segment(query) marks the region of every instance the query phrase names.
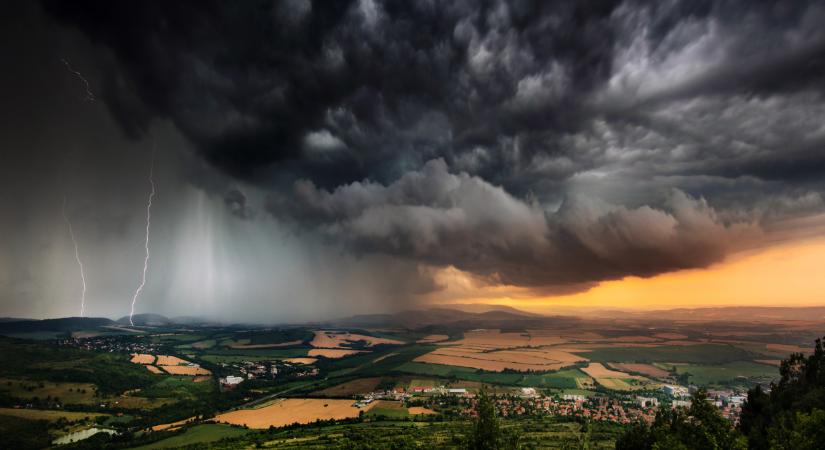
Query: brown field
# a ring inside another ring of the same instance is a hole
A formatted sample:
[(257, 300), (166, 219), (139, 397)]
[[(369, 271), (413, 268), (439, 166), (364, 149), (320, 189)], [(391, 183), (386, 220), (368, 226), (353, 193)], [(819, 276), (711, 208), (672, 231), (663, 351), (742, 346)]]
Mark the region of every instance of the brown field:
[(533, 330), (528, 333), (501, 333), (497, 330), (476, 330), (465, 333), (464, 338), (450, 346), (445, 346), (415, 359), (414, 361), (435, 364), (452, 365), (492, 371), (502, 371), (506, 369), (525, 371), (531, 370), (542, 371), (557, 370), (579, 361), (587, 361), (587, 359), (562, 349), (549, 347), (537, 347), (542, 343), (562, 343), (567, 341), (557, 336), (543, 335)]
[(649, 364), (623, 363), (609, 363), (610, 366), (618, 371), (639, 373), (653, 377), (661, 378), (665, 378), (670, 375), (667, 371)]
[(580, 369), (585, 373), (594, 378), (633, 378), (635, 377), (626, 373), (613, 370), (609, 369), (600, 363), (590, 363), (587, 367)]
[(624, 336), (609, 338), (602, 339), (602, 341), (609, 342), (622, 342), (645, 343), (651, 343), (659, 341), (659, 339), (654, 338), (647, 336)]
[(164, 430), (177, 428), (193, 420), (197, 419), (197, 417), (190, 417), (190, 418), (171, 423), (157, 425), (150, 428), (154, 431), (160, 431)]
[(131, 360), (132, 363), (139, 364), (153, 364), (155, 360), (155, 356), (150, 354), (133, 354)]
[(435, 335), (429, 335), (416, 341), (418, 343), (432, 343), (444, 341), (450, 338), (449, 337), (448, 335), (437, 334), (433, 334)]
[(354, 407), (352, 400), (321, 399), (284, 399), (259, 409), (249, 410), (239, 410), (217, 415), (215, 421), (238, 425), (245, 425), (251, 428), (263, 429), (271, 426), (280, 427), (296, 423), (306, 424), (318, 420), (341, 419), (357, 417), (362, 410), (367, 410), (368, 408), (361, 409)]
[(560, 336), (554, 332), (546, 330), (530, 330), (525, 333), (501, 333), (500, 330), (492, 329), (494, 330), (481, 329), (483, 330), (473, 330), (465, 332), (462, 340), (451, 342), (441, 345), (456, 345), (465, 347), (477, 348), (483, 350), (488, 349), (502, 349), (524, 347), (534, 347), (552, 345), (568, 342), (568, 339)]
[(195, 376), (192, 381), (196, 383), (204, 382), (208, 381), (212, 379), (210, 376)]
[(153, 373), (158, 374), (160, 374), (165, 373), (162, 370), (155, 366), (151, 365), (146, 365), (145, 367), (150, 371)]
[(304, 341), (298, 340), (294, 340), (296, 341), (291, 341), (279, 343), (265, 344), (243, 344), (237, 343), (229, 345), (228, 347), (234, 349), (253, 349), (274, 348), (292, 346), (299, 345)]
[(314, 332), (316, 337), (310, 343), (313, 347), (320, 348), (348, 348), (346, 344), (351, 344), (362, 341), (367, 342), (366, 346), (370, 347), (381, 344), (402, 345), (404, 342), (396, 340), (343, 332), (318, 330)]
[(308, 365), (317, 362), (317, 358), (309, 358), (297, 357), (295, 358), (286, 358), (281, 361), (283, 361), (288, 363), (297, 364), (301, 364)]
[(326, 396), (342, 397), (368, 393), (374, 391), (375, 389), (381, 381), (381, 377), (371, 377), (369, 378), (363, 378), (350, 381), (334, 386), (315, 392), (314, 394)]
[(180, 366), (175, 365), (171, 366), (161, 366), (162, 369), (168, 373), (173, 375), (200, 376), (211, 375), (211, 372), (208, 370), (200, 367), (184, 366)]
[(180, 358), (174, 356), (164, 355), (157, 355), (157, 365), (162, 366), (173, 366), (183, 364), (189, 364), (189, 362)]
[(411, 415), (420, 415), (422, 414), (427, 415), (432, 414), (436, 414), (436, 412), (430, 409), (422, 407), (409, 407), (407, 412)]
[(667, 332), (665, 333), (660, 333), (654, 334), (654, 338), (655, 337), (663, 339), (674, 340), (686, 339), (689, 337), (685, 335), (678, 333)]
[(356, 350), (338, 349), (312, 349), (308, 351), (308, 356), (311, 357), (320, 356), (333, 359), (341, 358), (350, 355), (354, 354), (363, 353), (363, 351)]

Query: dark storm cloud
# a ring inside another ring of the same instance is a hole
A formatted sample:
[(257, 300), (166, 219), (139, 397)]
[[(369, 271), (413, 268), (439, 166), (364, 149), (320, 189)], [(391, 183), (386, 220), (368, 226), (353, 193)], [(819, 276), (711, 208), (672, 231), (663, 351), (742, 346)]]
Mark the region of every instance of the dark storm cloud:
[[(46, 2), (47, 10), (62, 22), (76, 27), (115, 56), (100, 60), (100, 70), (107, 75), (99, 95), (129, 135), (140, 135), (154, 119), (169, 118), (215, 168), (271, 192), (267, 208), (274, 217), (314, 231), (360, 254), (375, 252), (438, 267), (452, 265), (493, 281), (551, 290), (573, 289), (628, 275), (646, 276), (682, 268), (707, 266), (757, 234), (765, 223), (822, 209), (825, 130), (825, 7), (820, 2), (750, 1), (454, 1), (290, 1), (266, 2)], [(246, 197), (239, 191), (229, 191), (224, 202), (236, 216), (249, 218)]]

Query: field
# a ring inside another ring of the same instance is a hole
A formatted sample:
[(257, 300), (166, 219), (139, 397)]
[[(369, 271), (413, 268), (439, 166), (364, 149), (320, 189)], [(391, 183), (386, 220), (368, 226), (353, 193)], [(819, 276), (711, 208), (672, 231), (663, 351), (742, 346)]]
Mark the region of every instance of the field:
[(681, 364), (673, 366), (679, 374), (690, 373), (690, 382), (703, 386), (728, 383), (750, 379), (761, 381), (770, 381), (778, 376), (779, 372), (776, 368), (767, 365), (743, 361), (739, 361), (718, 365), (692, 364)]
[(381, 377), (370, 377), (368, 378), (362, 378), (350, 381), (315, 392), (314, 394), (317, 395), (332, 397), (349, 397), (360, 394), (365, 394), (374, 391), (381, 381)]
[(418, 343), (434, 343), (444, 341), (449, 339), (449, 335), (439, 334), (434, 334), (432, 335), (428, 335), (416, 341)]
[(310, 423), (319, 420), (341, 419), (357, 417), (362, 410), (353, 406), (353, 400), (319, 399), (284, 399), (259, 409), (233, 411), (216, 416), (215, 420), (219, 422), (247, 426), (251, 428), (267, 428), (271, 426), (280, 427), (296, 423)]
[(382, 416), (392, 418), (405, 418), (410, 415), (408, 410), (402, 403), (398, 401), (379, 400), (374, 402), (370, 406), (369, 412), (366, 414), (369, 416)]
[(182, 434), (165, 439), (146, 446), (135, 447), (135, 450), (148, 450), (155, 449), (176, 448), (184, 446), (214, 442), (226, 438), (235, 438), (249, 433), (249, 430), (244, 429), (221, 424), (201, 424), (190, 427)]
[(364, 335), (340, 331), (332, 331), (320, 330), (315, 332), (315, 336), (310, 345), (317, 348), (351, 348), (372, 347), (383, 344), (394, 345), (401, 345), (405, 342), (397, 340)]
[(641, 388), (649, 385), (650, 381), (643, 377), (612, 370), (599, 363), (592, 363), (581, 370), (592, 378), (600, 385), (606, 388), (616, 390), (631, 390), (635, 388)]
[(212, 373), (208, 370), (204, 369), (200, 367), (182, 366), (171, 366), (160, 366), (166, 372), (173, 375), (194, 376), (202, 376), (209, 375)]
[(92, 404), (100, 401), (95, 396), (96, 389), (95, 385), (88, 383), (64, 383), (44, 381), (34, 381), (15, 379), (0, 379), (0, 393), (5, 393), (10, 396), (23, 399), (44, 398), (50, 397), (57, 398), (64, 404)]
[(670, 373), (660, 368), (650, 364), (632, 363), (609, 363), (610, 367), (622, 372), (637, 373), (657, 378), (666, 378), (670, 376)]
[(131, 360), (132, 363), (139, 364), (153, 364), (156, 359), (154, 355), (146, 354), (133, 354)]
[(75, 412), (51, 410), (24, 409), (10, 408), (0, 408), (0, 415), (12, 416), (32, 420), (40, 420), (55, 421), (61, 419), (65, 419), (71, 422), (110, 416), (108, 414), (83, 412)]
[(184, 365), (189, 363), (189, 361), (184, 360), (175, 356), (165, 355), (157, 355), (157, 360), (156, 364), (160, 366), (167, 366)]
[(302, 358), (298, 357), (300, 358), (287, 358), (283, 359), (283, 361), (288, 363), (297, 364), (308, 365), (317, 362), (317, 358)]
[(311, 357), (316, 357), (316, 356), (328, 358), (333, 359), (342, 358), (346, 356), (354, 355), (365, 352), (357, 350), (336, 349), (316, 348), (308, 351), (307, 355)]

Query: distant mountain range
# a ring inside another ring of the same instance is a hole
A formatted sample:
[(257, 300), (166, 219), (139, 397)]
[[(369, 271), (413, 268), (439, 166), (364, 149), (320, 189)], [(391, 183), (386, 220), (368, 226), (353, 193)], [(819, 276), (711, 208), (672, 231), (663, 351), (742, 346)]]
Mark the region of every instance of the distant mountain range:
[[(377, 328), (381, 327), (404, 328), (414, 329), (439, 327), (460, 329), (485, 328), (520, 329), (539, 328), (547, 324), (575, 326), (581, 319), (575, 316), (546, 316), (527, 312), (504, 305), (455, 304), (423, 309), (408, 310), (392, 314), (364, 314), (314, 324), (320, 326)], [(717, 308), (684, 308), (668, 310), (642, 311), (604, 310), (592, 311), (586, 315), (593, 319), (608, 321), (626, 319), (661, 321), (753, 322), (792, 321), (825, 321), (825, 307), (721, 307)], [(70, 332), (105, 327), (109, 329), (129, 326), (128, 315), (115, 321), (105, 318), (72, 317), (40, 320), (16, 318), (0, 318), (0, 335), (43, 332)], [(185, 316), (170, 318), (156, 314), (136, 314), (132, 319), (136, 327), (215, 326), (220, 324), (196, 317)]]

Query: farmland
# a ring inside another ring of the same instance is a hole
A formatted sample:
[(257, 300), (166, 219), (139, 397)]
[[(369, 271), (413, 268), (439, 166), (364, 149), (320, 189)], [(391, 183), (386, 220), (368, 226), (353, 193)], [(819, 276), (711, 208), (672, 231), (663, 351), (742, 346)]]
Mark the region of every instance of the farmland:
[(279, 427), (296, 423), (310, 423), (319, 420), (341, 419), (357, 417), (362, 410), (354, 407), (352, 400), (318, 399), (304, 399), (292, 398), (282, 400), (258, 409), (242, 409), (225, 413), (214, 417), (217, 422), (246, 426), (250, 428), (269, 428), (270, 426)]

